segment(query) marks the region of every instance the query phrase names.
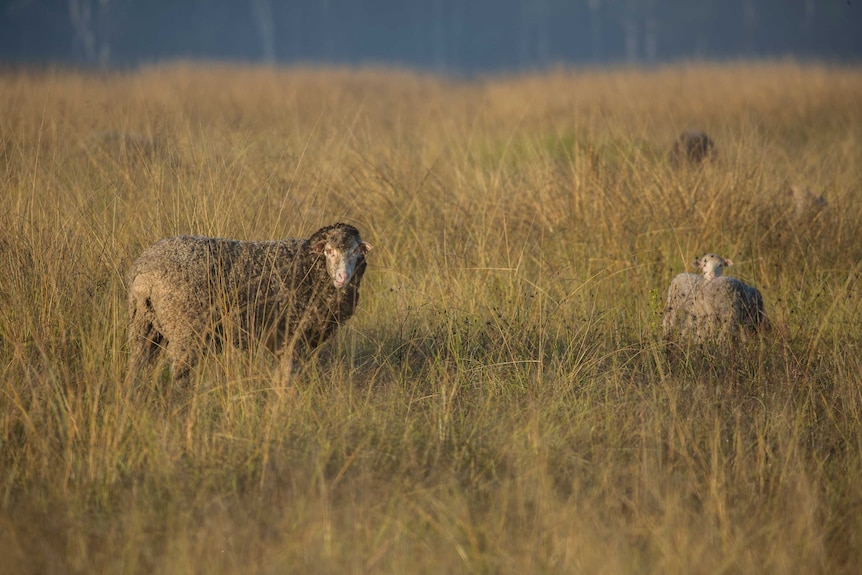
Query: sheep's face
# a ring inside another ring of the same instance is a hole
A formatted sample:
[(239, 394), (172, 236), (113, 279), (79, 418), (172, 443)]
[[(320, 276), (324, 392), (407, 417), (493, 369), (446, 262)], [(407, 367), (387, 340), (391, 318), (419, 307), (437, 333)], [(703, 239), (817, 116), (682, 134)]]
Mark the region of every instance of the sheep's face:
[(334, 234), (325, 240), (317, 242), (312, 246), (315, 252), (325, 256), (327, 273), (332, 280), (334, 288), (342, 288), (348, 285), (366, 254), (371, 250), (372, 246), (355, 235), (340, 235)]
[(724, 258), (716, 254), (707, 254), (692, 262), (692, 266), (701, 270), (705, 279), (710, 280), (721, 276), (724, 268), (733, 265), (732, 260)]

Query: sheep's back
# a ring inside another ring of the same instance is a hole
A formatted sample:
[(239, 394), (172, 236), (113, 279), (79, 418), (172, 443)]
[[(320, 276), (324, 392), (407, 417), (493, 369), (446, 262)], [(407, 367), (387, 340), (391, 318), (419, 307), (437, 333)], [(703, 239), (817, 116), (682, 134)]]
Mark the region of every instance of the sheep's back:
[(666, 337), (677, 338), (701, 343), (719, 340), (729, 337), (734, 338), (743, 333), (755, 331), (765, 323), (763, 300), (759, 290), (735, 278), (723, 276), (709, 280), (694, 274), (680, 274), (673, 279), (669, 289), (663, 322), (663, 330)]
[[(289, 240), (254, 242), (196, 236), (180, 236), (162, 240), (145, 250), (132, 267), (129, 274), (130, 298), (135, 301), (144, 297), (177, 321), (194, 324), (197, 331), (202, 330), (207, 321), (219, 321), (227, 314), (244, 325), (251, 321), (258, 326), (272, 321), (289, 305), (301, 305), (307, 298), (297, 286), (309, 278), (308, 270), (299, 269), (305, 266), (313, 266), (314, 261), (303, 261), (303, 240)], [(144, 289), (146, 293), (139, 294), (130, 293)]]
[(196, 236), (179, 236), (161, 240), (146, 249), (134, 263), (129, 274), (130, 281), (140, 274), (156, 275), (166, 280), (173, 279), (175, 284), (199, 285), (210, 284), (217, 278), (230, 284), (237, 285), (252, 278), (277, 272), (281, 275), (296, 265), (303, 240), (295, 239), (272, 241), (249, 242), (237, 240)]
[(710, 281), (704, 282), (702, 300), (705, 310), (718, 314), (728, 315), (727, 321), (736, 321), (748, 325), (752, 325), (757, 322), (755, 313), (762, 313), (763, 307), (762, 297), (759, 290), (733, 277), (722, 276)]

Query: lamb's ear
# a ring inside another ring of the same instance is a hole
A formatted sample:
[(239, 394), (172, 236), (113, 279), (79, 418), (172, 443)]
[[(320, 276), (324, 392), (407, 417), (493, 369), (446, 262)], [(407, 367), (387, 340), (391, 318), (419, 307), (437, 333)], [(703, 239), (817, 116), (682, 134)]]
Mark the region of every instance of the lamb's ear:
[(700, 259), (697, 259), (691, 262), (691, 266), (695, 268), (700, 269), (702, 268), (702, 264)]
[(314, 253), (321, 254), (324, 252), (326, 246), (326, 242), (321, 240), (316, 242), (312, 244), (312, 250)]
[(373, 246), (367, 242), (362, 241), (359, 245), (359, 249), (362, 254), (366, 254), (372, 250)]
[(728, 267), (734, 265), (732, 260), (727, 258), (724, 258), (724, 265)]

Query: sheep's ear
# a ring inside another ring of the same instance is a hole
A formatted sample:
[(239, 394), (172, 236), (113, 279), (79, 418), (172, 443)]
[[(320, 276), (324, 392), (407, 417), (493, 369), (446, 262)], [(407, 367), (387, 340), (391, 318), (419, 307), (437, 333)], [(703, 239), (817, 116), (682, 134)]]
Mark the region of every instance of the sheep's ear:
[(699, 259), (697, 259), (691, 262), (691, 266), (698, 269), (702, 268), (701, 260)]
[(366, 254), (372, 250), (373, 246), (367, 242), (362, 241), (359, 245), (359, 249), (362, 254)]
[(315, 253), (320, 254), (324, 252), (326, 246), (326, 242), (324, 241), (318, 241), (313, 244), (312, 245), (312, 249)]
[(727, 258), (724, 258), (724, 265), (728, 267), (734, 265), (732, 260)]

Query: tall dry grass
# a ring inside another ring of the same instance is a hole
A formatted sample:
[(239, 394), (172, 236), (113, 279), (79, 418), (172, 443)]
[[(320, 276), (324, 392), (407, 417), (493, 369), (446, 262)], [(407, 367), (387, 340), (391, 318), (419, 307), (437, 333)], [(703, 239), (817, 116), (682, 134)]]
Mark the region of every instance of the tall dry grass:
[[(461, 82), (391, 70), (274, 70), (179, 64), (105, 76), (59, 71), (6, 73), (0, 80), (0, 561), (0, 572), (15, 573), (374, 573), (471, 572), (500, 573), (850, 573), (862, 563), (862, 313), (859, 284), (862, 258), (862, 74), (859, 69), (771, 63), (677, 66), (653, 70), (569, 71)], [(273, 386), (273, 359), (261, 351), (224, 350), (203, 362), (188, 393), (168, 399), (163, 379), (136, 382), (126, 374), (125, 269), (143, 247), (163, 236), (190, 233), (258, 239), (302, 235), (337, 220), (351, 221), (374, 246), (358, 313), (320, 355), (298, 370), (289, 390)], [(659, 336), (661, 304), (671, 277), (706, 250), (734, 258), (731, 273), (761, 288), (775, 329), (737, 354), (669, 359)], [(672, 172), (665, 154), (676, 134), (689, 127), (703, 128), (717, 141), (719, 160), (701, 170)], [(828, 210), (796, 219), (786, 189), (800, 183), (826, 195)]]

